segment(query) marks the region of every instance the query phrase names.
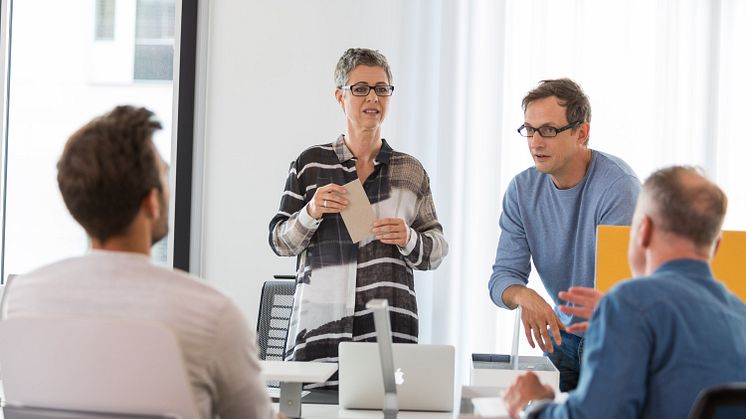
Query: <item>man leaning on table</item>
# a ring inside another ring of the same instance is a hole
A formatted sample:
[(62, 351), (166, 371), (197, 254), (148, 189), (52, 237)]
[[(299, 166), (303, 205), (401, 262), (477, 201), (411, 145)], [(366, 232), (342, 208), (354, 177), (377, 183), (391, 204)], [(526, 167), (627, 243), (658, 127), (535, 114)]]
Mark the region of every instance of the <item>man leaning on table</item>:
[(523, 98), (524, 122), (518, 131), (525, 138), (535, 166), (515, 176), (508, 187), (503, 200), (503, 209), (499, 222), (501, 233), (489, 285), (490, 296), (497, 306), (510, 309), (522, 307), (522, 320), (528, 342), (534, 348), (534, 340), (560, 372), (560, 391), (570, 391), (576, 387), (580, 371), (583, 346), (583, 333), (565, 329), (578, 321), (574, 315), (558, 312), (536, 292), (527, 286), (532, 261), (545, 287), (556, 305), (561, 304), (556, 293), (574, 286), (594, 286), (596, 231), (598, 225), (629, 225), (640, 188), (639, 180), (631, 168), (620, 158), (589, 148), (591, 108), (589, 99), (578, 84), (567, 78), (543, 81)]
[(150, 261), (150, 247), (166, 236), (168, 229), (168, 185), (165, 165), (152, 140), (153, 133), (161, 127), (148, 109), (121, 106), (92, 120), (71, 136), (58, 163), (58, 183), (64, 201), (72, 216), (84, 228), (90, 239), (92, 249), (87, 255), (66, 259), (40, 268), (16, 279), (7, 291), (5, 306), (7, 318), (39, 316), (61, 317), (72, 316), (138, 319), (160, 322), (173, 331), (179, 342), (196, 404), (203, 418), (268, 419), (274, 415), (260, 372), (253, 335), (239, 309), (233, 301), (212, 287), (183, 272), (157, 266)]
[[(577, 389), (571, 393), (564, 404), (552, 403), (554, 391), (539, 382), (536, 374), (528, 373), (519, 377), (504, 397), (512, 418), (519, 417), (520, 410), (528, 406), (523, 416), (541, 418), (686, 418), (699, 391), (707, 387), (746, 379), (746, 305), (712, 276), (710, 262), (717, 248), (727, 200), (723, 192), (695, 169), (687, 167), (671, 167), (654, 172), (644, 183), (634, 216), (628, 255), (630, 267), (637, 279), (620, 283), (610, 290), (598, 303), (587, 328), (583, 367)], [(593, 290), (573, 289), (561, 296), (582, 306), (562, 308), (580, 314), (584, 310), (591, 311), (596, 300)]]

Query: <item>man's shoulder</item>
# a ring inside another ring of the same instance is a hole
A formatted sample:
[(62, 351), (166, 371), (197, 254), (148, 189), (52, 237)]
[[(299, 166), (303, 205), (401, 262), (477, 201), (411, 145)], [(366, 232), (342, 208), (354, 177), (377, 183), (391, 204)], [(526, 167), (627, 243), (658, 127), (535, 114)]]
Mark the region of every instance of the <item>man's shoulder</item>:
[(669, 273), (663, 275), (659, 274), (654, 274), (647, 276), (629, 279), (620, 282), (611, 288), (607, 294), (608, 299), (617, 301), (644, 311), (648, 308), (659, 307), (662, 303), (666, 303), (670, 302), (672, 295), (677, 293), (684, 284), (675, 274)]
[(41, 267), (15, 279), (12, 287), (22, 287), (26, 285), (49, 286), (82, 286), (86, 284), (103, 286), (112, 285), (117, 281), (130, 281), (134, 284), (146, 284), (169, 295), (177, 295), (181, 294), (198, 296), (194, 301), (201, 301), (212, 300), (212, 304), (216, 304), (221, 300), (230, 300), (224, 294), (204, 281), (184, 271), (156, 265), (145, 256), (133, 253), (129, 254), (125, 252), (99, 252), (97, 253), (64, 259)]
[(595, 178), (600, 178), (614, 182), (620, 178), (627, 178), (631, 181), (639, 183), (639, 179), (633, 169), (622, 159), (616, 156), (603, 152), (597, 150), (593, 150), (596, 160), (593, 174)]
[(161, 281), (168, 292), (177, 295), (182, 294), (188, 304), (201, 304), (215, 308), (223, 307), (227, 305), (234, 305), (233, 300), (221, 291), (216, 288), (203, 279), (181, 270), (164, 267), (151, 264), (147, 273), (148, 277), (147, 280)]
[(511, 180), (506, 188), (504, 197), (509, 201), (517, 202), (520, 205), (525, 204), (524, 199), (531, 196), (534, 200), (541, 196), (551, 194), (552, 188), (546, 188), (546, 182), (552, 182), (550, 175), (542, 173), (532, 166), (515, 175)]
[(524, 170), (514, 176), (510, 183), (513, 187), (517, 187), (524, 188), (536, 186), (546, 181), (549, 176), (548, 175), (537, 170), (535, 166), (532, 166)]

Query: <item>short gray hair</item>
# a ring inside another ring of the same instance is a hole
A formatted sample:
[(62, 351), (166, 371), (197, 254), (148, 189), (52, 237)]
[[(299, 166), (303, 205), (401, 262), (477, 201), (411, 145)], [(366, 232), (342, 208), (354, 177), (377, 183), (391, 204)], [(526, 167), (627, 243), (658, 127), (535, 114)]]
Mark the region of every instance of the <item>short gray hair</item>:
[(699, 247), (708, 247), (712, 245), (719, 235), (722, 227), (727, 207), (727, 198), (724, 192), (716, 185), (705, 178), (700, 169), (690, 166), (673, 166), (655, 171), (644, 183), (643, 191), (652, 206), (652, 210), (657, 214), (661, 229), (687, 239)]
[(389, 65), (385, 56), (378, 51), (365, 48), (350, 48), (343, 53), (336, 66), (334, 76), (335, 86), (339, 88), (346, 85), (349, 79), (349, 73), (359, 65), (363, 65), (383, 68), (388, 78), (388, 83), (392, 83), (392, 77)]

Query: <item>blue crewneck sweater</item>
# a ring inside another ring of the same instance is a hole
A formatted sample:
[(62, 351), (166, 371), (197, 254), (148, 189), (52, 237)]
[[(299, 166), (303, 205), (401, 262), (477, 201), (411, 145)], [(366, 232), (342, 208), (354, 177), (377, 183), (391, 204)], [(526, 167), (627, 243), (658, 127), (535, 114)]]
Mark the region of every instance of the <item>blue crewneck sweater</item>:
[[(499, 222), (501, 233), (489, 285), (490, 295), (496, 305), (507, 308), (502, 299), (503, 292), (510, 286), (527, 284), (532, 260), (543, 283), (556, 305), (560, 303), (557, 294), (573, 286), (595, 287), (595, 267), (596, 233), (598, 225), (630, 225), (641, 184), (633, 170), (621, 159), (592, 149), (591, 161), (583, 179), (572, 188), (561, 190), (554, 185), (550, 175), (539, 172), (534, 166), (514, 177), (507, 189), (503, 201), (503, 210)], [(561, 321), (568, 325), (581, 320), (557, 311)]]

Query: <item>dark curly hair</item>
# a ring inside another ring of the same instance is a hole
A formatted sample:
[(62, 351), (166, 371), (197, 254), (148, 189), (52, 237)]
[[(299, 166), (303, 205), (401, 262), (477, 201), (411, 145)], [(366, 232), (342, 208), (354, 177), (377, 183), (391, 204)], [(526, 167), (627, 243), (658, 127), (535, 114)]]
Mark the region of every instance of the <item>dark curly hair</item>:
[(154, 187), (162, 190), (157, 152), (152, 141), (153, 133), (162, 127), (154, 118), (154, 114), (147, 109), (128, 106), (120, 106), (103, 115), (95, 118), (72, 135), (67, 142), (57, 166), (58, 170), (57, 181), (66, 206), (75, 220), (80, 223), (89, 235), (103, 243), (112, 237), (122, 233), (133, 221), (143, 200)]

